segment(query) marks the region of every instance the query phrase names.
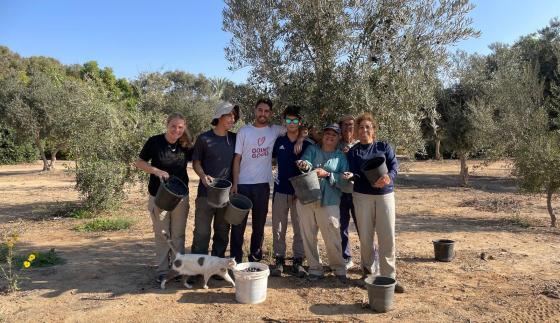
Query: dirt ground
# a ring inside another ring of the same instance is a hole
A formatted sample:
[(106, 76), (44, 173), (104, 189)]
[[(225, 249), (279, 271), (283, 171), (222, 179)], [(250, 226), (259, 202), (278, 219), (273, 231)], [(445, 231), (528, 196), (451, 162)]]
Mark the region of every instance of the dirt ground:
[[(544, 196), (530, 196), (519, 194), (506, 163), (495, 163), (483, 168), (475, 167), (470, 188), (458, 186), (458, 163), (454, 161), (406, 163), (398, 177), (396, 192), (397, 204), (397, 277), (407, 288), (407, 293), (395, 295), (395, 310), (378, 315), (365, 307), (367, 292), (356, 284), (361, 275), (357, 268), (350, 271), (351, 282), (344, 286), (332, 276), (313, 284), (291, 276), (269, 278), (266, 302), (256, 305), (238, 304), (235, 300), (235, 290), (222, 281), (210, 280), (210, 290), (203, 289), (199, 281), (191, 291), (172, 281), (164, 292), (154, 282), (153, 234), (146, 207), (145, 186), (131, 189), (128, 200), (120, 210), (104, 216), (125, 216), (135, 220), (133, 227), (125, 231), (105, 233), (77, 232), (73, 227), (87, 221), (53, 216), (53, 210), (66, 202), (76, 202), (78, 198), (72, 177), (64, 172), (60, 165), (56, 171), (43, 173), (40, 163), (0, 167), (0, 231), (17, 230), (21, 233), (16, 252), (47, 251), (54, 247), (66, 261), (64, 265), (27, 270), (19, 292), (0, 296), (0, 322), (38, 321), (43, 322), (151, 322), (155, 321), (178, 322), (337, 322), (402, 321), (485, 322), (489, 321), (560, 322), (560, 229), (550, 229)], [(432, 239), (455, 239), (456, 259), (447, 263), (434, 261)], [(355, 262), (359, 263), (360, 258), (357, 234), (352, 226), (352, 244)], [(191, 208), (187, 230), (187, 249), (192, 241), (194, 207)], [(265, 249), (271, 248), (270, 212)], [(191, 192), (196, 192), (197, 178), (191, 171)], [(558, 209), (560, 201), (557, 197), (554, 202)], [(488, 256), (486, 260), (480, 259), (483, 252)], [(191, 193), (192, 207), (195, 194)]]

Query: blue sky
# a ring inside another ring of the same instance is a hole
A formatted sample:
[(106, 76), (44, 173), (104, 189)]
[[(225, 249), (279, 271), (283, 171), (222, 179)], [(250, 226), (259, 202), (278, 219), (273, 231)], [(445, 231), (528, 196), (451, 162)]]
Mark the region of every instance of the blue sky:
[[(225, 77), (237, 82), (245, 81), (247, 70), (233, 72), (227, 71), (228, 63), (224, 56), (224, 49), (230, 38), (229, 34), (221, 30), (223, 2), (215, 0), (165, 1), (158, 2), (139, 0), (108, 1), (16, 0), (0, 0), (0, 43), (23, 56), (41, 55), (54, 57), (65, 64), (80, 63), (95, 59), (102, 67), (111, 66), (118, 77), (134, 78), (142, 71), (160, 71), (180, 69), (192, 73), (202, 73), (210, 77)], [(551, 18), (560, 15), (560, 0), (474, 0), (476, 7), (471, 14), (474, 21), (474, 27), (482, 32), (481, 38), (461, 42), (455, 47), (471, 52), (488, 53), (487, 46), (495, 41), (510, 43), (516, 40), (519, 36), (533, 32), (547, 25)]]

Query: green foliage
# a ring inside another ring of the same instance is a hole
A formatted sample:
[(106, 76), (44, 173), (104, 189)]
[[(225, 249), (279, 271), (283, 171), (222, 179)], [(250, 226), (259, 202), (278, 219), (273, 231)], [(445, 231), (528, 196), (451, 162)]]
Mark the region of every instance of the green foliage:
[[(63, 264), (66, 262), (63, 258), (59, 256), (59, 255), (53, 247), (49, 251), (45, 252), (32, 252), (33, 255), (35, 255), (35, 259), (30, 262), (30, 267), (33, 268), (48, 267)], [(30, 257), (23, 255), (19, 255), (15, 257), (15, 263), (17, 268), (24, 268), (24, 262)]]
[(7, 164), (28, 163), (37, 160), (38, 156), (37, 151), (30, 142), (25, 142), (21, 143), (16, 140), (16, 133), (3, 122), (0, 122), (0, 164)]
[(249, 84), (257, 94), (269, 96), (282, 105), (297, 103), (302, 106), (307, 120), (317, 124), (335, 120), (343, 114), (356, 114), (363, 111), (372, 111), (381, 122), (380, 137), (389, 139), (395, 145), (405, 147), (411, 154), (423, 145), (420, 131), (421, 107), (436, 106), (433, 94), (437, 81), (437, 70), (445, 61), (447, 47), (457, 41), (478, 34), (469, 27), (471, 21), (467, 14), (473, 7), (466, 1), (441, 2), (430, 0), (403, 1), (257, 1), (227, 0), (222, 27), (233, 35), (225, 55), (231, 63), (231, 69), (251, 67)]
[(127, 230), (133, 223), (130, 219), (122, 218), (114, 218), (116, 219), (108, 218), (98, 218), (100, 219), (95, 219), (88, 222), (82, 225), (77, 226), (76, 230), (83, 232), (90, 232), (111, 231)]

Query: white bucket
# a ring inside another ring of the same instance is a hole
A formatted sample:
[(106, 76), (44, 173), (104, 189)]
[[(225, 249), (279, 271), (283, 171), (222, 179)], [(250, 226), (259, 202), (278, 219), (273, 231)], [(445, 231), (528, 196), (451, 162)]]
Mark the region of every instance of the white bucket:
[[(238, 263), (233, 271), (236, 287), (235, 289), (236, 299), (239, 303), (250, 304), (257, 304), (265, 301), (266, 297), (268, 277), (270, 273), (269, 268), (266, 264), (255, 262)], [(255, 272), (249, 272), (243, 271), (249, 268), (256, 268), (261, 269), (261, 271)]]

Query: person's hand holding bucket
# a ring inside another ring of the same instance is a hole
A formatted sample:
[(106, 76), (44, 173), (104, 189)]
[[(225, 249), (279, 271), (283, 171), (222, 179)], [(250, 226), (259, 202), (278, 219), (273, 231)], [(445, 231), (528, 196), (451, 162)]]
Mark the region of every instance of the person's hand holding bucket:
[(385, 186), (390, 184), (391, 182), (391, 181), (390, 177), (386, 174), (381, 177), (374, 183), (373, 187), (378, 188), (382, 188)]
[(302, 171), (308, 171), (310, 167), (310, 165), (306, 162), (303, 160), (297, 160), (296, 163), (297, 167)]

